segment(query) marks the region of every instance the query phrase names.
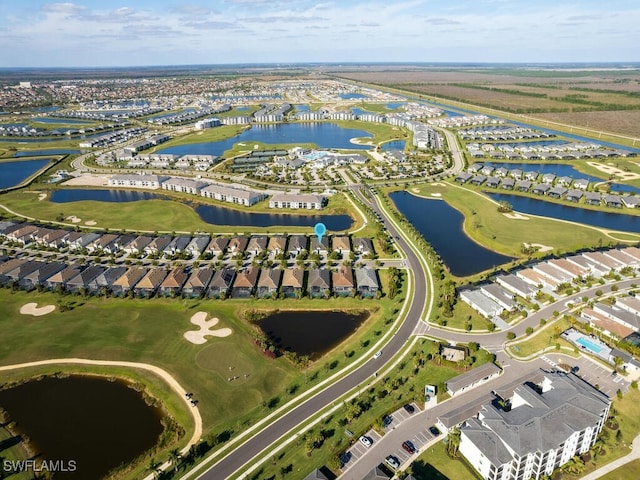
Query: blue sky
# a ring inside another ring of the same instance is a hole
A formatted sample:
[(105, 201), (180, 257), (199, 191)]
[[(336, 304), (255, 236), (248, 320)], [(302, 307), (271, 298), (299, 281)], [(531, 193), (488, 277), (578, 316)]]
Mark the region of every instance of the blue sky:
[(565, 62), (640, 61), (640, 3), (636, 0), (368, 0), (224, 0), (183, 2), (172, 0), (46, 2), (33, 0), (0, 0), (0, 67), (111, 66), (188, 64), (302, 62)]

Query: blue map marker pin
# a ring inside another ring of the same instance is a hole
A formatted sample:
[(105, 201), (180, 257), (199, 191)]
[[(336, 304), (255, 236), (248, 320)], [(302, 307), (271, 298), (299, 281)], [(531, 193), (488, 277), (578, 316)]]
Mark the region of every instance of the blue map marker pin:
[(322, 223), (317, 223), (314, 227), (314, 231), (318, 238), (318, 243), (320, 244), (322, 240), (322, 237), (325, 235), (326, 231), (326, 226)]

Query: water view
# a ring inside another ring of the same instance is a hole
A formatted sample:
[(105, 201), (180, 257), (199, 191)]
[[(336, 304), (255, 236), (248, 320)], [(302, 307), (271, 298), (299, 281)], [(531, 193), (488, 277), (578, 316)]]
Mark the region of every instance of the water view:
[(45, 159), (29, 160), (4, 162), (0, 162), (0, 189), (16, 186), (48, 165), (52, 159), (48, 158), (43, 158)]
[(14, 154), (14, 157), (28, 157), (35, 156), (54, 155), (77, 154), (81, 153), (81, 151), (77, 149), (45, 149), (41, 150), (29, 150), (19, 151)]
[(494, 267), (511, 261), (512, 257), (497, 253), (482, 246), (470, 239), (463, 230), (464, 215), (442, 200), (434, 200), (417, 197), (406, 192), (392, 192), (390, 197), (398, 209), (432, 246), (439, 255), (452, 274), (461, 277), (475, 274)]
[(351, 143), (351, 139), (357, 137), (367, 137), (371, 138), (371, 134), (363, 130), (344, 128), (332, 123), (309, 122), (311, 123), (289, 123), (265, 125), (254, 125), (250, 128), (231, 138), (215, 142), (211, 142), (182, 145), (162, 149), (157, 152), (180, 155), (189, 154), (205, 154), (222, 156), (224, 152), (233, 148), (235, 144), (247, 142), (246, 149), (253, 150), (253, 143), (258, 142), (269, 144), (294, 144), (309, 143), (316, 144), (319, 148), (352, 149), (366, 150), (370, 146)]
[(553, 203), (538, 199), (511, 194), (492, 193), (488, 196), (497, 201), (507, 201), (512, 205), (514, 210), (523, 213), (565, 220), (608, 229), (640, 233), (640, 216), (636, 216), (619, 213), (615, 213), (592, 210)]
[(279, 311), (262, 319), (258, 324), (271, 341), (280, 349), (293, 352), (301, 356), (309, 356), (313, 361), (339, 344), (345, 339), (356, 331), (359, 326), (369, 317), (369, 312), (351, 313), (340, 311)]
[(328, 231), (339, 231), (348, 230), (353, 225), (353, 220), (349, 215), (343, 214), (339, 215), (305, 214), (265, 213), (261, 213), (245, 212), (216, 205), (206, 205), (200, 204), (194, 208), (202, 220), (208, 223), (218, 225), (262, 227), (280, 226), (293, 227), (308, 227), (311, 229), (316, 223), (324, 223)]
[(122, 464), (127, 464), (146, 451), (154, 447), (163, 431), (161, 410), (148, 406), (140, 393), (130, 388), (127, 383), (120, 381), (113, 382), (104, 378), (72, 376), (67, 378), (48, 378), (29, 382), (0, 392), (0, 405), (17, 424), (21, 434), (28, 435), (31, 447), (44, 459), (50, 460), (75, 461), (77, 468), (75, 472), (57, 473), (54, 479), (73, 480), (97, 480), (103, 478), (108, 472)]
[[(216, 225), (224, 225), (244, 227), (264, 227), (279, 226), (312, 227), (317, 223), (324, 223), (329, 231), (339, 231), (348, 230), (353, 224), (353, 218), (346, 214), (312, 214), (262, 213), (247, 212), (219, 205), (199, 204), (194, 207), (196, 212), (204, 222)], [(171, 200), (170, 196), (149, 192), (134, 190), (104, 189), (60, 189), (52, 192), (50, 200), (55, 203), (66, 203), (80, 201), (123, 202), (130, 202), (146, 200)]]

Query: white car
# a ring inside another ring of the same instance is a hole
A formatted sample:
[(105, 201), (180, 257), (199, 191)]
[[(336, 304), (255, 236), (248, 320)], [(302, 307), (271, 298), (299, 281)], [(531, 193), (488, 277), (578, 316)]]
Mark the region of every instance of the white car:
[(364, 435), (359, 438), (360, 443), (364, 445), (364, 446), (368, 448), (372, 446), (372, 440), (368, 437)]
[(382, 355), (382, 351), (379, 351), (373, 355), (373, 359), (377, 359)]

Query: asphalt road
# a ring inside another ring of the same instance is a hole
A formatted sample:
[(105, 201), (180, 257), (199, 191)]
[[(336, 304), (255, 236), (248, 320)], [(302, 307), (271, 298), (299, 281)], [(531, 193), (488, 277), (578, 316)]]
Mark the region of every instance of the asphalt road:
[[(411, 301), (405, 320), (396, 333), (385, 346), (381, 358), (371, 359), (354, 371), (289, 412), (255, 435), (234, 451), (197, 478), (209, 480), (217, 480), (229, 477), (237, 471), (241, 470), (266, 447), (274, 444), (289, 431), (350, 390), (371, 380), (376, 372), (384, 366), (385, 360), (391, 358), (402, 349), (411, 336), (422, 315), (425, 305), (422, 301)], [(406, 254), (407, 267), (414, 272), (413, 299), (427, 300), (427, 282), (425, 274), (415, 253), (390, 221), (386, 219), (377, 204), (373, 204), (354, 188), (356, 195), (383, 218), (383, 223), (398, 245)]]

